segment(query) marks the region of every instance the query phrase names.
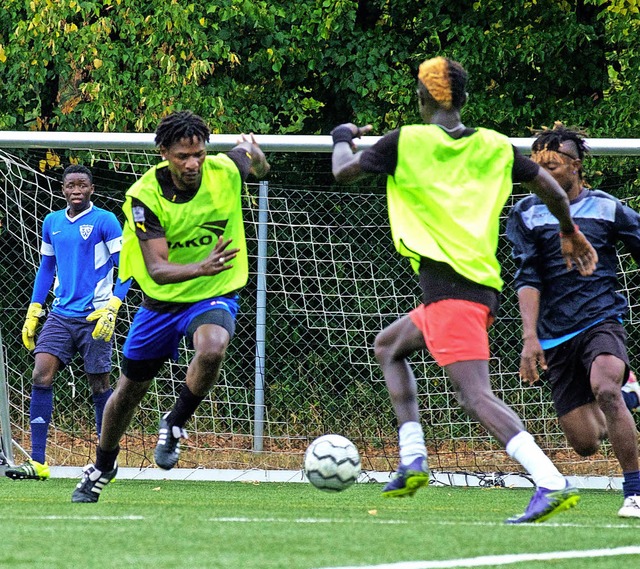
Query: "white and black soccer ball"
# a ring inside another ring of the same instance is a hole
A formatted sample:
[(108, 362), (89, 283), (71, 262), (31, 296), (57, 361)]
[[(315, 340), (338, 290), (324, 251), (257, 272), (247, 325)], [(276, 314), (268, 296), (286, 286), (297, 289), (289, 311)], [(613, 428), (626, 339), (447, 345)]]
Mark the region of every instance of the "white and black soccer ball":
[(357, 448), (348, 438), (335, 434), (328, 434), (315, 439), (306, 450), (304, 458), (304, 472), (311, 484), (321, 490), (328, 492), (340, 492), (354, 484), (361, 471), (361, 465), (360, 456)]

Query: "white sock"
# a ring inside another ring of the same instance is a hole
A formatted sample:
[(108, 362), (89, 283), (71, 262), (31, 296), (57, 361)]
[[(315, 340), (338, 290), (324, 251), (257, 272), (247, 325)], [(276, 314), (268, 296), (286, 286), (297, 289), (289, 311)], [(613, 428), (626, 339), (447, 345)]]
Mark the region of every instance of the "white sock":
[(551, 461), (535, 442), (531, 434), (526, 431), (522, 431), (507, 442), (506, 449), (507, 454), (520, 463), (527, 471), (531, 476), (537, 487), (541, 487), (553, 490), (557, 490), (565, 488), (566, 484), (566, 480)]
[(419, 457), (427, 457), (427, 451), (422, 428), (419, 422), (406, 422), (400, 426), (399, 433), (400, 461), (402, 465), (408, 465)]

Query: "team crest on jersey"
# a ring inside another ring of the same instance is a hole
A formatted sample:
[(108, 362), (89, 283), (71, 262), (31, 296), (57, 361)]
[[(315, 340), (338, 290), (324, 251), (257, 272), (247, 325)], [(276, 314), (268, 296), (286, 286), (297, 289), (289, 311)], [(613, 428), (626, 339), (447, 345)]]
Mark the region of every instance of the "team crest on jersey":
[(91, 234), (93, 229), (93, 225), (82, 225), (79, 227), (80, 233), (81, 235), (84, 240), (87, 240)]

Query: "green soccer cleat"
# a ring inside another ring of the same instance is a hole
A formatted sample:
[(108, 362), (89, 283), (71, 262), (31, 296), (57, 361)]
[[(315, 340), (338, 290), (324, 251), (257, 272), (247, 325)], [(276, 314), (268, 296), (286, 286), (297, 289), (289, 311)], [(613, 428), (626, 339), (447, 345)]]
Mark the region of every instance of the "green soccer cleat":
[(14, 480), (46, 480), (50, 478), (50, 468), (47, 462), (43, 464), (31, 459), (30, 459), (22, 465), (6, 469), (5, 472), (6, 476)]
[(429, 484), (430, 476), (426, 458), (422, 457), (417, 457), (411, 464), (406, 466), (401, 464), (390, 482), (385, 485), (382, 492), (384, 497), (404, 497), (413, 496), (418, 489)]
[(532, 523), (539, 523), (545, 521), (555, 514), (562, 512), (574, 507), (580, 499), (578, 490), (567, 482), (565, 488), (560, 490), (552, 490), (539, 487), (534, 494), (526, 510), (523, 514), (510, 518), (505, 522), (509, 524)]

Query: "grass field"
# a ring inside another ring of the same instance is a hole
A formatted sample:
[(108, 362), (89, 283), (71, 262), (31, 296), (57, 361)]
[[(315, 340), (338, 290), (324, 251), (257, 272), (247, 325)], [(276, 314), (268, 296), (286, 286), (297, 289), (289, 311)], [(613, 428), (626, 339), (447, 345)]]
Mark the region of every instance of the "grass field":
[(358, 484), (340, 494), (325, 494), (306, 484), (118, 480), (106, 488), (98, 504), (71, 504), (70, 496), (76, 482), (69, 479), (52, 479), (45, 482), (0, 480), (0, 517), (1, 539), (0, 568), (63, 569), (87, 567), (141, 569), (311, 569), (331, 567), (383, 567), (387, 569), (419, 569), (469, 567), (496, 567), (574, 569), (616, 569), (621, 566), (640, 566), (640, 520), (622, 520), (616, 514), (622, 499), (619, 491), (584, 491), (579, 506), (540, 525), (505, 526), (504, 519), (523, 510), (531, 494), (531, 489), (427, 487), (411, 499), (383, 499), (380, 484)]

